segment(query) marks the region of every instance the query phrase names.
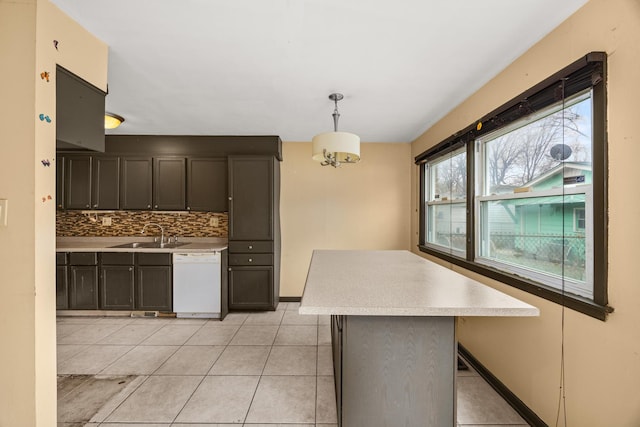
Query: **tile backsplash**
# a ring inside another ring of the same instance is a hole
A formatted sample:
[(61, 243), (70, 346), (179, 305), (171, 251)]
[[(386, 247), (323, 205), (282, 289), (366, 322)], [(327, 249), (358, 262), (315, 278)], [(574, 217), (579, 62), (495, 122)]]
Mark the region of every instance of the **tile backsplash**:
[[(56, 233), (58, 237), (127, 237), (140, 235), (144, 225), (151, 222), (162, 225), (165, 231), (165, 236), (194, 237), (228, 237), (228, 213), (192, 212), (119, 211), (111, 212), (94, 211), (84, 214), (79, 211), (57, 211), (56, 218)], [(156, 227), (148, 227), (145, 236), (160, 236), (160, 230)], [(112, 225), (103, 225), (103, 219), (110, 219)], [(217, 218), (218, 226), (211, 226), (211, 220)]]

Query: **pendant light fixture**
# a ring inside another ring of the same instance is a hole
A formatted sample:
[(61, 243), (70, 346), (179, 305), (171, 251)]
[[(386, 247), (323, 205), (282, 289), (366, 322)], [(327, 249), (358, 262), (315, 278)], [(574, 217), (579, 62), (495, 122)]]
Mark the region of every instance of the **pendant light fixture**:
[(322, 166), (330, 165), (337, 168), (343, 164), (356, 163), (360, 160), (360, 137), (352, 133), (338, 131), (338, 122), (340, 115), (338, 111), (337, 103), (344, 98), (343, 94), (337, 93), (333, 93), (329, 95), (329, 99), (334, 101), (335, 107), (333, 114), (334, 126), (334, 131), (322, 133), (315, 136), (312, 140), (312, 156), (313, 160), (321, 162)]

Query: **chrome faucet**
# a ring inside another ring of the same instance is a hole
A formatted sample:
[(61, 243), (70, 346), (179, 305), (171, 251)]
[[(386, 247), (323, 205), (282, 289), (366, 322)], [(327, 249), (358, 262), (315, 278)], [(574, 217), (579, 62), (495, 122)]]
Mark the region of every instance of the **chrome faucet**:
[(165, 244), (164, 239), (164, 229), (160, 224), (154, 223), (149, 223), (145, 224), (141, 232), (141, 234), (144, 234), (147, 227), (150, 226), (156, 226), (160, 228), (161, 230), (161, 234), (160, 247), (164, 247)]

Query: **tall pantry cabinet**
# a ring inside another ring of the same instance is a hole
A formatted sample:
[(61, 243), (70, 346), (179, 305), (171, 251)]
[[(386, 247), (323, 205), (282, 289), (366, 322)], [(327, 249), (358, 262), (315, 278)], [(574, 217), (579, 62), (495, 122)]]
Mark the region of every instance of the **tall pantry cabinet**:
[(280, 188), (280, 163), (274, 156), (233, 155), (228, 158), (229, 187), (229, 308), (243, 310), (276, 310), (279, 298), (280, 256), (280, 227), (279, 210)]

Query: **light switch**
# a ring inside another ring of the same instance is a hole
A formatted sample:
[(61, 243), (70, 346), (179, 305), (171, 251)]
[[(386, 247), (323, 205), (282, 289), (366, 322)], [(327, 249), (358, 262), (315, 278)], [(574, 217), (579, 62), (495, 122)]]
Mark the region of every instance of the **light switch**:
[(8, 200), (6, 199), (0, 199), (0, 226), (7, 226), (8, 224)]

